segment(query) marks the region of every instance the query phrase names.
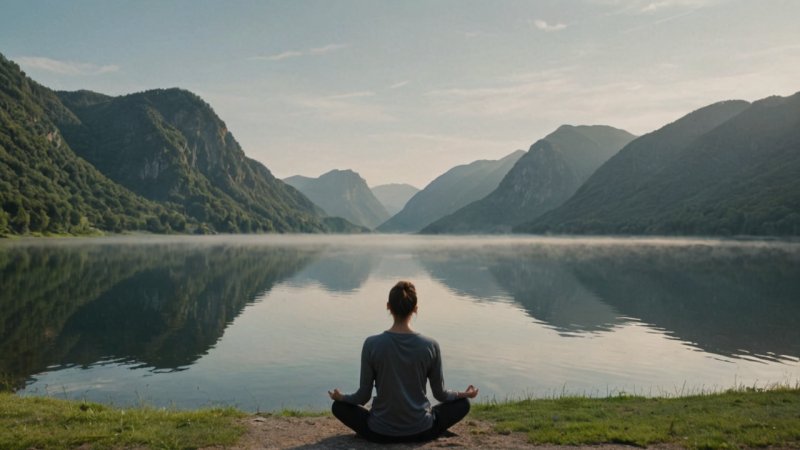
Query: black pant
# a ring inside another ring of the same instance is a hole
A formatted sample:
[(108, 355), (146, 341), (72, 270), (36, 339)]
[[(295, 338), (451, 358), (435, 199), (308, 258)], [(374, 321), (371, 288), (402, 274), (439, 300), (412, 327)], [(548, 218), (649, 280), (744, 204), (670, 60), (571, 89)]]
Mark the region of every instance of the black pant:
[(369, 429), (367, 425), (370, 411), (362, 406), (334, 400), (332, 411), (335, 417), (358, 434), (370, 441), (382, 443), (397, 442), (417, 442), (435, 439), (442, 433), (465, 417), (470, 409), (470, 404), (467, 398), (463, 398), (450, 402), (439, 404), (432, 408), (434, 419), (433, 425), (430, 429), (417, 434), (406, 436), (389, 436), (376, 433)]

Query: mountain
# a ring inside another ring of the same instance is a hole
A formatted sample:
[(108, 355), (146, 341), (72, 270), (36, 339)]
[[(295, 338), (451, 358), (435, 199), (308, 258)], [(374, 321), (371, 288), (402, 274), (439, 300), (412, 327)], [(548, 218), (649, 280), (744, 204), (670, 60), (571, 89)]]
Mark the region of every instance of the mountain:
[(517, 231), (541, 233), (699, 235), (800, 235), (800, 92), (790, 97), (771, 97), (750, 104), (741, 100), (717, 103), (694, 112), (660, 129), (633, 141), (601, 167), (565, 204), (530, 223), (519, 227)]
[(521, 157), (506, 175), (495, 190), (488, 195), (425, 227), (422, 233), (477, 233), (510, 232), (512, 227), (530, 220), (566, 201), (590, 175), (593, 171), (635, 137), (626, 131), (606, 126), (579, 126), (563, 125), (549, 135), (533, 144), (527, 153)]
[(351, 170), (333, 170), (315, 178), (299, 176), (287, 177), (284, 181), (304, 194), (325, 211), (329, 216), (341, 217), (355, 224), (373, 229), (386, 220), (390, 215), (368, 187), (366, 181), (358, 174)]
[(420, 189), (408, 184), (387, 184), (372, 187), (371, 189), (376, 198), (378, 199), (390, 215), (396, 214), (403, 208), (410, 198), (414, 196)]
[(312, 203), (300, 193), (277, 179), (260, 163), (247, 157), (224, 123), (207, 103), (192, 93), (181, 89), (160, 89), (117, 97), (111, 97), (86, 91), (58, 93), (60, 100), (77, 116), (79, 123), (65, 122), (59, 124), (63, 134), (76, 152), (113, 180), (148, 199), (172, 204), (177, 209), (198, 221), (208, 224), (213, 231), (230, 232), (298, 231), (309, 232), (325, 230)]
[(474, 201), (483, 198), (495, 189), (503, 178), (517, 161), (526, 153), (522, 150), (518, 150), (499, 160), (480, 160), (464, 165), (454, 167), (435, 179), (422, 190), (413, 196), (402, 210), (390, 219), (378, 227), (378, 231), (387, 232), (417, 232), (429, 224), (449, 214)]
[(319, 209), (297, 190), (274, 178), (267, 168), (246, 156), (236, 141), (208, 104), (192, 93), (178, 89), (156, 90), (117, 97), (86, 91), (56, 93), (38, 84), (26, 76), (17, 65), (0, 54), (0, 234), (56, 233), (83, 234), (101, 231), (119, 232), (133, 230), (156, 232), (313, 232), (324, 231), (347, 232), (364, 230), (342, 219), (322, 217)]
[(27, 77), (16, 64), (0, 55), (0, 234), (57, 233), (83, 234), (104, 230), (108, 231), (141, 230), (160, 232), (171, 229), (183, 229), (193, 221), (180, 212), (145, 199), (112, 181), (85, 160), (76, 155), (56, 124), (77, 124), (80, 120), (63, 105), (56, 94)]

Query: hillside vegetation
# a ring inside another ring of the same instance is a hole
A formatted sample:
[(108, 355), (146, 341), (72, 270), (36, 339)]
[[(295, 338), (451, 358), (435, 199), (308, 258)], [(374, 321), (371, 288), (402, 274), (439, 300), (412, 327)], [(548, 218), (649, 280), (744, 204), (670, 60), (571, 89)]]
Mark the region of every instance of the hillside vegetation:
[(522, 150), (518, 150), (499, 160), (483, 160), (475, 161), (469, 164), (457, 166), (449, 170), (435, 179), (408, 201), (402, 210), (378, 227), (378, 231), (387, 232), (417, 232), (433, 222), (492, 192), (517, 161), (525, 154)]
[(662, 128), (632, 142), (600, 168), (565, 204), (528, 224), (519, 226), (516, 231), (539, 233), (600, 234), (718, 235), (800, 235), (800, 97), (799, 93), (789, 97), (771, 97), (751, 104), (741, 101), (721, 102), (696, 111)]
[(422, 233), (479, 233), (510, 232), (513, 226), (529, 221), (545, 212), (558, 206), (568, 199), (591, 174), (599, 166), (635, 137), (628, 132), (607, 126), (576, 126), (564, 125), (532, 145), (528, 152), (518, 160), (502, 180), (497, 188), (488, 195), (425, 227)]
[(77, 117), (63, 106), (55, 94), (26, 77), (17, 65), (0, 55), (0, 235), (37, 233), (58, 234), (76, 234), (89, 233), (96, 229), (112, 231), (129, 230), (163, 231), (168, 228), (183, 229), (194, 224), (192, 220), (172, 208), (149, 201), (110, 180), (92, 165), (75, 154), (51, 118), (63, 123), (79, 123)]
[(214, 233), (363, 231), (345, 220), (323, 218), (319, 209), (304, 195), (274, 177), (264, 165), (247, 157), (225, 125), (208, 104), (191, 92), (179, 89), (155, 90), (117, 97), (86, 91), (55, 93), (27, 77), (16, 64), (0, 55), (0, 196), (0, 235), (49, 234), (83, 234), (103, 232), (145, 231), (157, 233)]

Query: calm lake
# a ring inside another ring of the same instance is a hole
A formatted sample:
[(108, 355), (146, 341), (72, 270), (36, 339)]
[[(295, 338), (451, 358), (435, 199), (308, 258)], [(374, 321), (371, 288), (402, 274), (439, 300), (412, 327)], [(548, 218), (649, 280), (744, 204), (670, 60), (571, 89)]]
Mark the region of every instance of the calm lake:
[(400, 278), (416, 283), (420, 309), (411, 326), (439, 341), (444, 355), (445, 380), (452, 389), (477, 384), (483, 400), (575, 394), (601, 396), (631, 393), (646, 395), (684, 395), (742, 385), (797, 384), (800, 375), (800, 243), (661, 239), (573, 239), (518, 237), (319, 236), (270, 236), (166, 237), (0, 241), (0, 380), (22, 394), (93, 400), (117, 405), (144, 404), (184, 408), (230, 404), (249, 411), (289, 408), (328, 408), (327, 390), (336, 387), (349, 392), (357, 387), (361, 344), (366, 336), (386, 330), (392, 321), (385, 307), (389, 288)]

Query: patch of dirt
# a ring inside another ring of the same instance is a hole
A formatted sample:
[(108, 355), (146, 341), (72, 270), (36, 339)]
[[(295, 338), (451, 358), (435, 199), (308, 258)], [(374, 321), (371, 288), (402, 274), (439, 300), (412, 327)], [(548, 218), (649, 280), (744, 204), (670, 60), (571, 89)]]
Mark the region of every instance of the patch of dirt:
[[(393, 450), (459, 448), (473, 449), (484, 448), (507, 449), (575, 449), (575, 447), (547, 446), (537, 446), (528, 443), (526, 435), (521, 433), (514, 433), (503, 435), (492, 432), (490, 423), (473, 420), (468, 418), (451, 428), (448, 433), (433, 441), (422, 443), (384, 444), (375, 444), (361, 438), (334, 418), (329, 416), (305, 418), (270, 417), (252, 416), (242, 420), (248, 430), (236, 446), (224, 448), (226, 450), (277, 449), (299, 449), (306, 450), (329, 449), (366, 450), (389, 449)], [(631, 447), (606, 445), (587, 447), (598, 450), (630, 449)], [(221, 446), (205, 450), (222, 450)]]

